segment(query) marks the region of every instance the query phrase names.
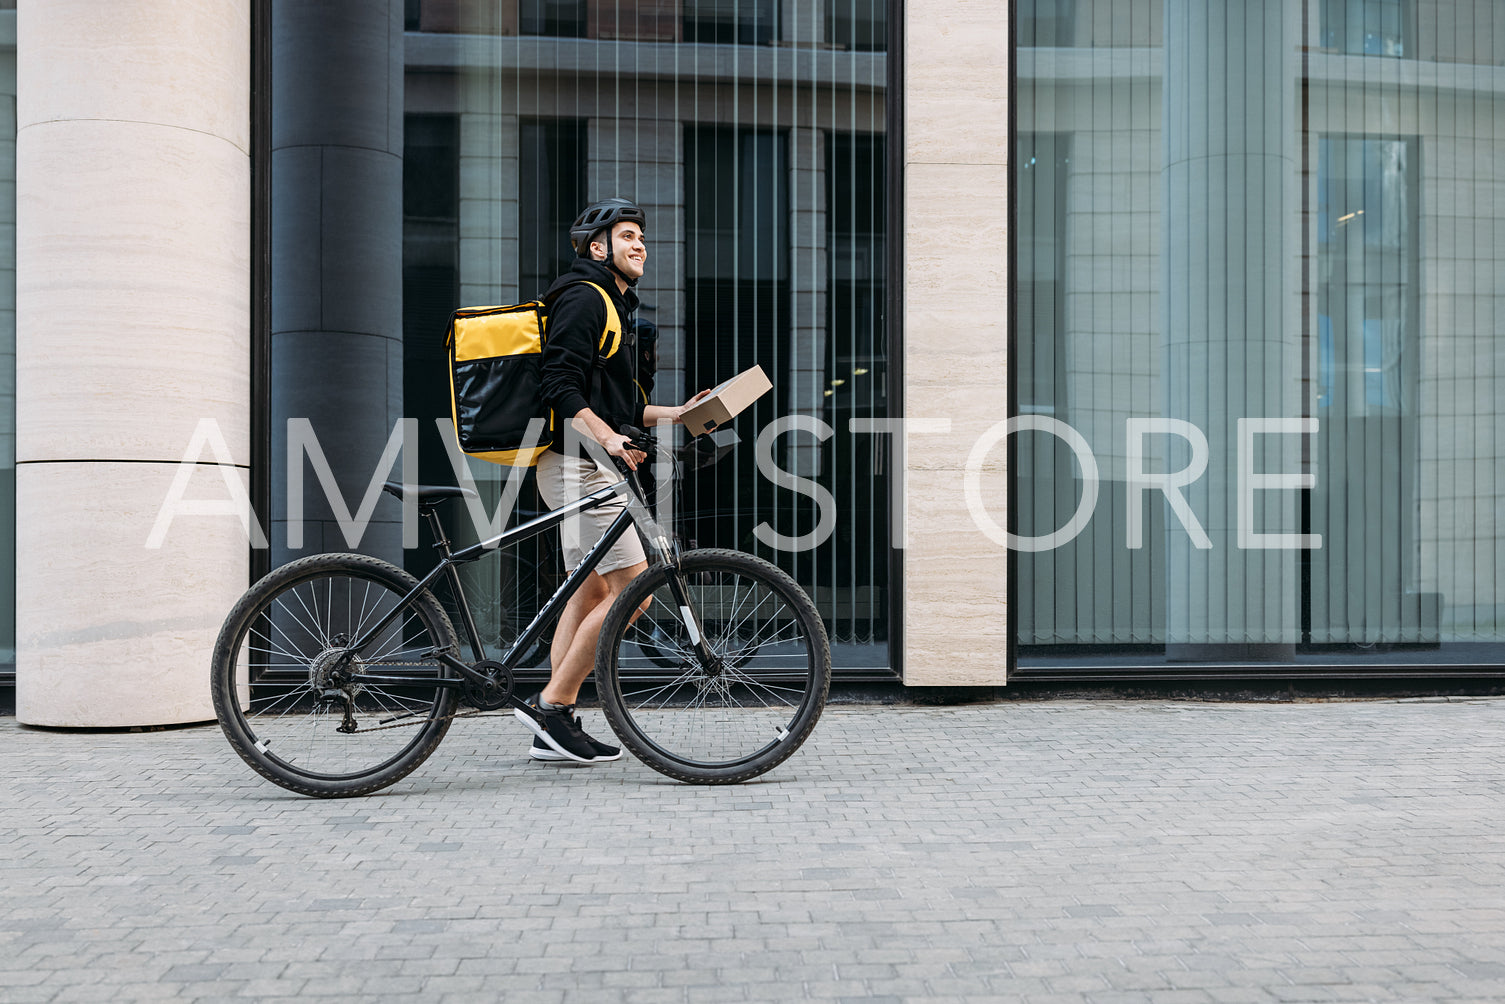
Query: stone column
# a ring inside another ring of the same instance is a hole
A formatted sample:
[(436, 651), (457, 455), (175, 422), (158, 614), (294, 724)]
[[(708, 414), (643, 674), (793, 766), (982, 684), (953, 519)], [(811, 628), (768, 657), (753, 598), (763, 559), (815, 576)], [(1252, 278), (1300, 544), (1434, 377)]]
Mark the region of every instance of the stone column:
[[(212, 719), (207, 664), (224, 615), (247, 585), (249, 550), (242, 524), (230, 517), (180, 516), (156, 549), (146, 543), (195, 429), (212, 428), (229, 451), (232, 477), (245, 487), (249, 456), (250, 163), (249, 158), (250, 0), (176, 0), (167, 14), (149, 5), (72, 0), (23, 3), (18, 18), (16, 323), (17, 329), (17, 716), (23, 723), (52, 726), (138, 726)], [(225, 499), (227, 487), (207, 450), (187, 497)]]
[(1007, 527), (1005, 449), (1000, 441), (974, 463), (978, 498), (995, 527), (984, 529), (967, 503), (964, 487), (972, 447), (1007, 419), (1008, 335), (1003, 296), (1007, 281), (1005, 256), (978, 253), (979, 220), (988, 220), (1000, 248), (1006, 236), (1001, 210), (1008, 198), (1008, 20), (997, 7), (952, 0), (910, 0), (904, 6), (904, 216), (892, 225), (904, 244), (904, 269), (890, 280), (904, 283), (903, 350), (903, 414), (906, 418), (950, 421), (950, 434), (914, 434), (901, 475), (909, 536), (904, 554), (903, 679), (908, 686), (998, 685), (1005, 681), (1008, 644), (1007, 559), (1000, 528)]
[[(1277, 0), (1166, 0), (1163, 100), (1163, 275), (1165, 416), (1190, 422), (1207, 437), (1210, 459), (1206, 473), (1185, 491), (1193, 511), (1203, 520), (1211, 548), (1199, 548), (1174, 519), (1167, 531), (1167, 656), (1174, 660), (1290, 660), (1299, 635), (1297, 551), (1241, 549), (1238, 531), (1238, 419), (1302, 416), (1296, 199), (1298, 116), (1295, 94), (1297, 35), (1290, 4)], [(1297, 533), (1299, 493), (1292, 491), (1257, 492), (1254, 528), (1263, 533)], [(1299, 473), (1302, 463), (1301, 436), (1258, 436), (1253, 469), (1261, 473)], [(1185, 449), (1167, 450), (1170, 469), (1184, 468)]]
[(370, 481), (401, 478), (400, 467), (378, 472), (378, 462), (402, 412), (402, 199), (404, 6), (401, 0), (277, 0), (273, 6), (272, 266), (273, 566), (307, 552), (358, 550), (401, 561), (401, 512), (398, 503), (383, 495), (372, 523), (354, 545), (348, 542), (311, 464), (304, 459), (303, 547), (289, 548), (286, 478), (289, 442), (288, 419), (308, 419), (339, 486), (346, 510), (354, 514)]

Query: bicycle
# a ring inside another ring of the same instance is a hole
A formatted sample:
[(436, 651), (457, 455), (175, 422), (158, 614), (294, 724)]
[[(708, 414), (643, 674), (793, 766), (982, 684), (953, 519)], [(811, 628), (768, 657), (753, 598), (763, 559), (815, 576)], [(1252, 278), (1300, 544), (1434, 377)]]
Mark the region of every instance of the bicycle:
[[(210, 675), (217, 720), (235, 751), (264, 778), (292, 791), (320, 798), (370, 794), (403, 779), (432, 755), (455, 719), (511, 707), (538, 716), (515, 691), (514, 671), (610, 547), (636, 524), (649, 544), (650, 565), (613, 601), (601, 629), (594, 676), (607, 721), (624, 746), (649, 767), (684, 783), (733, 784), (761, 775), (787, 760), (810, 735), (825, 705), (831, 677), (830, 646), (823, 623), (808, 595), (787, 573), (757, 556), (723, 549), (682, 550), (649, 512), (636, 476), (619, 463), (622, 481), (456, 552), (436, 515), (439, 505), (474, 492), (459, 487), (385, 484), (384, 490), (400, 499), (410, 490), (433, 532), (439, 563), (421, 579), (379, 558), (349, 553), (312, 555), (283, 565), (252, 586), (231, 611), (216, 642)], [(456, 567), (555, 527), (568, 517), (618, 500), (626, 507), (498, 660), (488, 659)], [(443, 578), (451, 590), (473, 661), (463, 661), (452, 621), (430, 589)]]

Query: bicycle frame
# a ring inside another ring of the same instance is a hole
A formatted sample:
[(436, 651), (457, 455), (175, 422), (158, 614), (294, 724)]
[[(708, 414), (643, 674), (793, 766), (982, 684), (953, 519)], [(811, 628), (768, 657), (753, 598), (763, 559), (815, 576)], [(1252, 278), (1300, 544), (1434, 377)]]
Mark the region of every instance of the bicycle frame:
[[(388, 613), (347, 646), (347, 654), (358, 652), (389, 627), (408, 608), (414, 598), (444, 577), (454, 593), (465, 633), (477, 663), (487, 660), (484, 646), (464, 592), (456, 567), (477, 560), (496, 550), (547, 531), (574, 515), (603, 506), (619, 495), (627, 504), (515, 641), (499, 662), (510, 672), (523, 652), (528, 651), (600, 562), (607, 552), (635, 523), (642, 526), (658, 561), (679, 569), (679, 549), (642, 502), (635, 478), (630, 474), (621, 481), (483, 541), (453, 553), (433, 506), (426, 511), (442, 559)], [(486, 683), (487, 677), (445, 650), (422, 655), (437, 659), (460, 675), (459, 679), (435, 679), (362, 672), (363, 679), (388, 685), (406, 685), (457, 689), (467, 682)], [(671, 575), (671, 590), (685, 617), (693, 641), (705, 659), (711, 657), (680, 575)], [(508, 703), (532, 713), (525, 703), (514, 695)]]

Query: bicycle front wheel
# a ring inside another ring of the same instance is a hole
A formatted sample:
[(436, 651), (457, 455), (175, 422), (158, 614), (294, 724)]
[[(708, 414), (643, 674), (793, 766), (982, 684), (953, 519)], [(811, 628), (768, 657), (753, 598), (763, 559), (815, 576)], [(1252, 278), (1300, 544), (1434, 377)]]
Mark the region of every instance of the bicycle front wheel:
[[(217, 641), (212, 664), (212, 693), (218, 720), (235, 751), (262, 776), (291, 791), (325, 798), (372, 793), (406, 776), (431, 754), (448, 729), (458, 699), (453, 688), (439, 684), (455, 675), (435, 654), (457, 650), (453, 626), (437, 600), (426, 591), (402, 603), (417, 583), (410, 574), (386, 562), (358, 554), (320, 554), (294, 561), (270, 573), (247, 592), (229, 615)], [(389, 624), (358, 650), (351, 645), (396, 611)], [(390, 683), (380, 677), (403, 677), (410, 682)]]
[(682, 558), (683, 603), (665, 566), (653, 566), (632, 581), (610, 608), (601, 632), (596, 669), (598, 689), (608, 721), (625, 746), (650, 767), (678, 780), (706, 784), (734, 783), (758, 776), (790, 757), (808, 737), (825, 706), (831, 674), (829, 644), (823, 624), (808, 596), (788, 574), (762, 559), (736, 551), (706, 549), (687, 552)]

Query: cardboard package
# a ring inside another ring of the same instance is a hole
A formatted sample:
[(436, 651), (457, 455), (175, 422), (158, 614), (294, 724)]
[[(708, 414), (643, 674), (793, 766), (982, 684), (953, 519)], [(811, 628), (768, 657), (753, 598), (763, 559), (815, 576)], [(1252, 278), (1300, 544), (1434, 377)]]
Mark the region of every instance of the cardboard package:
[(754, 366), (725, 381), (713, 389), (710, 395), (686, 411), (683, 416), (683, 423), (693, 436), (702, 435), (729, 421), (773, 387), (759, 364)]

